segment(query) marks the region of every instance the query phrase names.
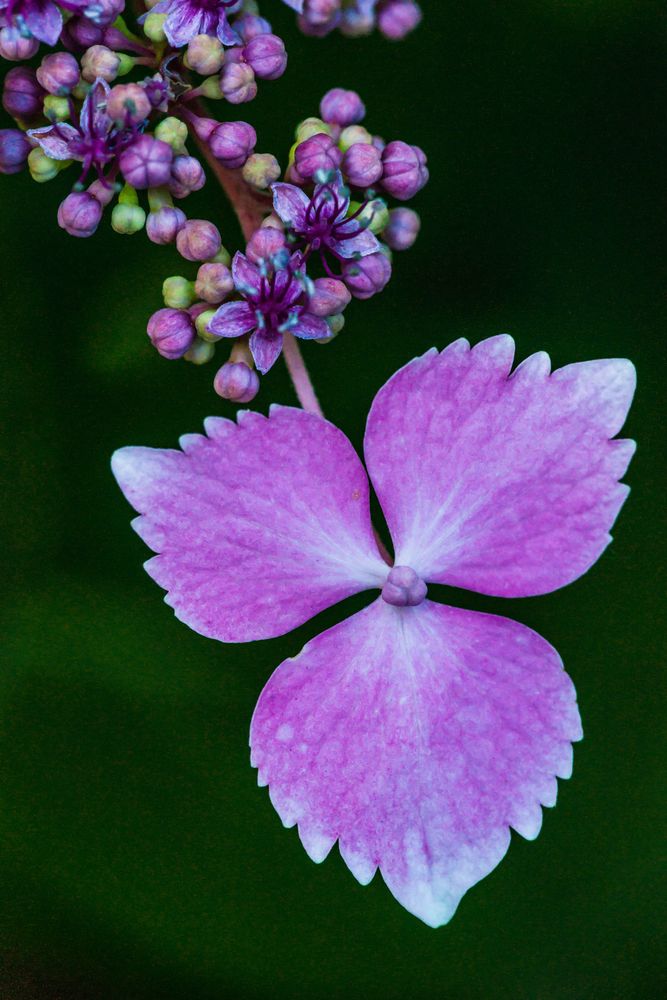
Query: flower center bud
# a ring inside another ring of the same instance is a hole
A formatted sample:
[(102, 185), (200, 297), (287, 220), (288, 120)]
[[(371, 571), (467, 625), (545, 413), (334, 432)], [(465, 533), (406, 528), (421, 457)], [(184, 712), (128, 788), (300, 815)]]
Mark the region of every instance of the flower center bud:
[(394, 566), (390, 571), (384, 584), (381, 595), (385, 602), (395, 607), (418, 606), (423, 602), (427, 594), (427, 586), (411, 567), (405, 566)]

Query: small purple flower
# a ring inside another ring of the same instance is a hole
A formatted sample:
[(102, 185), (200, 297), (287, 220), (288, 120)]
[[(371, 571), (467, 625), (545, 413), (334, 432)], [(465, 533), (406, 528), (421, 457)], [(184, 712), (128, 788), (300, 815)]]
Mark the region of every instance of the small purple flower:
[(174, 49), (187, 45), (192, 38), (202, 34), (217, 37), (222, 44), (229, 46), (239, 44), (240, 38), (230, 25), (228, 19), (228, 14), (239, 9), (241, 0), (161, 0), (151, 8), (150, 14), (165, 14), (164, 33)]
[(136, 137), (131, 130), (116, 127), (106, 111), (106, 103), (109, 87), (105, 81), (97, 79), (88, 93), (81, 109), (78, 124), (60, 123), (42, 128), (29, 130), (28, 134), (50, 158), (58, 160), (76, 160), (82, 162), (83, 168), (79, 183), (83, 182), (89, 171), (95, 169), (99, 177), (103, 179), (103, 171)]
[(379, 8), (378, 17), (378, 27), (382, 34), (393, 41), (401, 40), (418, 26), (422, 17), (421, 8), (412, 0), (388, 0)]
[(119, 165), (125, 179), (131, 186), (142, 190), (167, 184), (170, 180), (173, 157), (173, 150), (168, 144), (147, 134), (142, 134), (133, 138), (131, 142), (121, 153), (119, 159)]
[(297, 337), (305, 339), (316, 339), (328, 336), (329, 330), (325, 320), (308, 313), (305, 277), (301, 272), (302, 259), (300, 254), (294, 254), (284, 267), (260, 267), (253, 263), (242, 253), (236, 253), (232, 263), (232, 273), (236, 289), (244, 296), (242, 300), (222, 304), (209, 324), (209, 331), (220, 337), (235, 338), (250, 334), (249, 346), (257, 368), (263, 375), (271, 368), (281, 353), (284, 333), (288, 332)]
[(233, 104), (247, 103), (255, 98), (257, 93), (257, 86), (252, 66), (242, 61), (227, 61), (224, 65), (220, 74), (220, 89), (227, 101)]
[[(124, 495), (141, 516), (132, 526), (157, 555), (144, 564), (180, 620), (200, 634), (225, 642), (247, 642), (282, 635), (355, 593), (375, 592), (368, 606), (311, 639), (301, 652), (278, 666), (260, 696), (250, 727), (251, 761), (285, 827), (294, 827), (312, 861), (322, 862), (337, 841), (342, 859), (363, 886), (380, 870), (390, 892), (406, 909), (434, 928), (450, 921), (464, 893), (495, 868), (509, 849), (511, 828), (530, 841), (540, 833), (543, 808), (556, 804), (558, 782), (572, 773), (572, 743), (583, 738), (575, 689), (556, 650), (536, 632), (506, 617), (448, 606), (426, 592), (429, 583), (505, 598), (536, 597), (574, 582), (593, 566), (610, 542), (610, 530), (630, 490), (621, 481), (634, 452), (634, 441), (617, 439), (636, 388), (634, 367), (621, 359), (570, 364), (550, 374), (549, 356), (540, 351), (513, 369), (514, 341), (501, 335), (471, 346), (459, 339), (440, 352), (433, 349), (400, 369), (378, 393), (370, 410), (363, 443), (367, 471), (345, 435), (322, 417), (292, 407), (272, 406), (268, 417), (244, 410), (235, 422), (213, 417), (205, 422), (206, 437), (184, 435), (180, 450), (125, 448), (115, 453), (111, 465)], [(396, 565), (388, 566), (379, 553), (370, 518), (371, 485), (375, 490), (393, 543)]]
[(326, 261), (326, 254), (330, 254), (339, 261), (363, 257), (379, 250), (380, 245), (374, 234), (367, 228), (369, 220), (360, 223), (359, 219), (365, 208), (365, 204), (351, 216), (347, 215), (350, 203), (349, 193), (343, 184), (340, 173), (336, 172), (331, 179), (317, 185), (311, 198), (299, 187), (281, 182), (272, 186), (275, 211), (305, 249), (305, 258), (312, 252), (319, 252), (324, 266), (330, 276), (335, 277)]

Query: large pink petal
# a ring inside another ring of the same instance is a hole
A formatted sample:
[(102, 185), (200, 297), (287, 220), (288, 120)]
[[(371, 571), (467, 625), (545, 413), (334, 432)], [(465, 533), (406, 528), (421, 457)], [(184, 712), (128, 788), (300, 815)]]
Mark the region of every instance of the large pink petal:
[(418, 607), (398, 610), (380, 601), (312, 640), (295, 659), (285, 661), (271, 677), (259, 700), (251, 726), (252, 761), (285, 826), (298, 825), (302, 843), (313, 860), (322, 861), (338, 838), (341, 855), (359, 882), (368, 883), (378, 866), (388, 887), (402, 905), (433, 927), (449, 921), (464, 893), (498, 864), (509, 846), (509, 826), (531, 840), (540, 831), (542, 806), (556, 803), (557, 778), (571, 775), (571, 742), (582, 737), (574, 689), (555, 650), (536, 633), (508, 619), (441, 606), (427, 601)]
[(158, 555), (146, 564), (147, 571), (168, 593), (165, 599), (174, 609), (177, 617), (203, 635), (234, 643), (284, 634), (323, 609), (356, 592), (382, 584), (387, 567), (379, 556), (370, 525), (368, 479), (347, 437), (323, 419), (294, 408), (272, 406), (270, 418), (246, 410), (238, 413), (238, 422), (212, 417), (205, 422), (207, 435), (187, 435), (180, 440), (182, 451), (130, 447), (117, 450), (112, 459), (112, 469), (128, 501), (143, 515), (133, 522), (138, 533)]
[(488, 338), (471, 350), (466, 340), (456, 341), (439, 354), (434, 350), (404, 366), (378, 393), (369, 416), (365, 442), (367, 465), (397, 549), (397, 563), (410, 565), (425, 579), (500, 596), (526, 596), (548, 592), (574, 580), (591, 567), (610, 541), (609, 531), (629, 490), (619, 483), (634, 451), (634, 442), (611, 440), (623, 425), (635, 387), (635, 368), (626, 360), (600, 360), (569, 365), (551, 374), (548, 355), (541, 353), (529, 357), (510, 375), (514, 345), (510, 336)]

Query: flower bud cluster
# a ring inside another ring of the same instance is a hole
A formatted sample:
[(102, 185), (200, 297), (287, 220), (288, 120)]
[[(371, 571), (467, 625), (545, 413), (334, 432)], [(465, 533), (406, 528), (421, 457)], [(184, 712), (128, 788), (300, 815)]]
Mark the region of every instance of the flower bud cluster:
[[(45, 183), (71, 168), (72, 190), (57, 207), (57, 225), (76, 238), (92, 237), (107, 211), (113, 229), (124, 236), (144, 231), (154, 245), (173, 244), (183, 260), (196, 267), (196, 274), (166, 278), (163, 287), (164, 304), (147, 323), (150, 341), (163, 357), (202, 364), (213, 359), (218, 341), (232, 339), (231, 354), (214, 379), (215, 390), (225, 398), (248, 402), (259, 390), (259, 376), (272, 368), (287, 335), (328, 343), (341, 331), (351, 299), (368, 299), (384, 289), (392, 274), (392, 251), (410, 248), (419, 231), (419, 216), (407, 207), (390, 208), (387, 199), (405, 202), (418, 193), (428, 179), (427, 159), (419, 148), (397, 139), (388, 143), (364, 127), (365, 106), (357, 93), (337, 88), (326, 93), (318, 116), (301, 121), (283, 173), (279, 160), (270, 152), (258, 152), (256, 131), (234, 108), (253, 101), (260, 82), (280, 78), (287, 66), (285, 46), (251, 0), (145, 0), (145, 12), (130, 29), (124, 17), (125, 0), (0, 0), (0, 56), (15, 63), (34, 58), (37, 65), (14, 65), (5, 75), (1, 103), (18, 127), (0, 130), (0, 173), (13, 174), (25, 168), (37, 183)], [(413, 0), (283, 0), (296, 11), (303, 31), (320, 36), (336, 28), (351, 36), (377, 28), (388, 38), (399, 39), (419, 22), (420, 12)], [(199, 151), (228, 190), (243, 222), (248, 245), (231, 260), (212, 221), (188, 217), (182, 204), (207, 181)], [(201, 100), (227, 102), (235, 113), (210, 118)]]
[(232, 354), (214, 378), (214, 387), (221, 397), (247, 403), (259, 389), (258, 373), (266, 374), (280, 354), (285, 334), (326, 343), (332, 341), (345, 325), (345, 311), (353, 299), (365, 300), (384, 290), (392, 275), (392, 251), (407, 250), (417, 238), (420, 222), (418, 214), (406, 206), (388, 207), (390, 197), (403, 203), (417, 193), (429, 178), (424, 152), (400, 140), (388, 143), (364, 129), (365, 106), (357, 93), (337, 88), (328, 92), (321, 102), (319, 118), (308, 118), (299, 125), (283, 180), (274, 155), (254, 153), (256, 137), (253, 127), (243, 122), (220, 123), (188, 112), (189, 127), (235, 184), (241, 184), (255, 223), (243, 252), (236, 253), (232, 262), (215, 227), (202, 219), (185, 222), (175, 240), (182, 257), (199, 265), (196, 276), (172, 276), (163, 283), (164, 308), (155, 313), (148, 324), (149, 338), (160, 354), (169, 359), (183, 357), (200, 365), (213, 358), (218, 341), (232, 339)]
[(401, 40), (421, 22), (421, 11), (415, 0), (304, 0), (298, 5), (302, 8), (298, 23), (304, 33), (321, 37), (337, 29), (349, 37), (358, 37), (366, 35), (377, 29), (387, 38), (394, 41)]

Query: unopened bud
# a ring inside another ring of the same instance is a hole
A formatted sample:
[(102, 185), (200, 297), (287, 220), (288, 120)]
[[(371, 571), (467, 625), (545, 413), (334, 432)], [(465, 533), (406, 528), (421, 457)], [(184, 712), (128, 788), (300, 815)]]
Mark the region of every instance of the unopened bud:
[(162, 287), (162, 294), (165, 305), (171, 308), (178, 309), (187, 309), (197, 298), (193, 283), (184, 277), (180, 276), (170, 276), (164, 280)]
[(281, 174), (281, 169), (276, 157), (268, 153), (263, 154), (253, 153), (243, 166), (242, 174), (246, 183), (260, 190), (266, 189), (273, 183), (279, 179)]
[(111, 214), (111, 225), (115, 232), (125, 235), (132, 235), (140, 231), (144, 227), (146, 220), (146, 214), (143, 208), (138, 205), (126, 204), (117, 203), (114, 207)]
[(215, 347), (213, 343), (204, 341), (197, 338), (184, 356), (184, 359), (196, 365), (202, 365), (208, 362), (214, 357), (215, 351)]

